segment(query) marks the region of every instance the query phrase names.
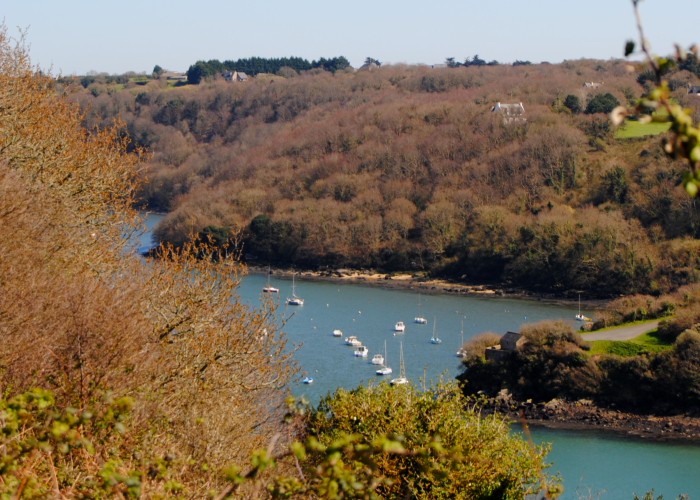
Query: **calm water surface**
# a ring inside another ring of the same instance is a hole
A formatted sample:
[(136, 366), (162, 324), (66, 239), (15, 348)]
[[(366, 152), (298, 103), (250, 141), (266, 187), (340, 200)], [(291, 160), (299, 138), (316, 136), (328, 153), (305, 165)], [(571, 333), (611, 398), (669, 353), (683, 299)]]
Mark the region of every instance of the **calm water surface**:
[[(378, 384), (398, 375), (400, 352), (403, 348), (406, 375), (414, 385), (428, 386), (442, 378), (451, 381), (460, 371), (456, 352), (463, 341), (486, 331), (502, 334), (509, 330), (517, 331), (522, 324), (548, 319), (562, 319), (575, 325), (576, 304), (565, 306), (536, 301), (495, 297), (461, 297), (445, 295), (420, 295), (414, 292), (383, 289), (356, 285), (296, 280), (296, 294), (306, 300), (304, 306), (285, 306), (285, 298), (291, 295), (292, 280), (272, 277), (269, 284), (280, 289), (278, 313), (290, 342), (298, 347), (297, 358), (304, 372), (293, 387), (294, 393), (315, 402), (338, 387), (353, 388), (359, 385)], [(553, 444), (548, 459), (552, 464), (551, 471), (562, 475), (565, 488), (564, 499), (630, 499), (653, 489), (667, 500), (686, 493), (690, 499), (700, 499), (700, 446), (660, 443), (620, 437), (612, 434), (530, 428), (533, 442)], [(242, 302), (255, 307), (260, 305), (267, 276), (252, 273), (243, 279), (239, 291)], [(343, 339), (332, 336), (333, 329), (341, 329), (345, 337), (355, 334), (370, 350), (368, 358), (354, 357), (354, 348), (345, 345)], [(384, 353), (385, 345), (389, 362), (395, 373), (384, 377), (375, 375), (376, 366), (370, 363), (373, 353)], [(407, 327), (404, 334), (394, 334), (393, 327), (397, 321), (403, 321)], [(428, 318), (428, 325), (414, 324), (413, 318), (418, 315)], [(144, 234), (139, 242), (141, 246), (151, 245), (150, 234)], [(151, 229), (160, 216), (153, 215), (146, 220)], [(314, 378), (314, 384), (302, 384), (301, 379), (307, 375)], [(443, 340), (441, 344), (429, 343), (434, 333)]]
[[(296, 356), (306, 375), (314, 377), (314, 384), (302, 384), (300, 379), (294, 386), (295, 393), (316, 402), (322, 396), (339, 387), (347, 388), (384, 382), (398, 374), (400, 349), (403, 348), (406, 376), (420, 387), (432, 384), (442, 377), (449, 380), (459, 373), (459, 359), (455, 353), (463, 341), (486, 331), (500, 333), (519, 329), (523, 323), (551, 319), (561, 319), (575, 324), (576, 304), (565, 306), (537, 301), (496, 297), (463, 297), (444, 295), (420, 295), (414, 292), (376, 288), (366, 286), (296, 280), (296, 293), (305, 299), (304, 307), (284, 306), (284, 299), (291, 294), (291, 280), (271, 278), (270, 285), (279, 288), (280, 316), (288, 319), (284, 328), (291, 342), (300, 347)], [(552, 442), (552, 450), (548, 457), (554, 471), (564, 479), (565, 499), (630, 499), (651, 490), (667, 499), (673, 499), (682, 493), (700, 499), (700, 446), (662, 443), (626, 438), (607, 433), (568, 431), (530, 428), (533, 442)], [(267, 282), (264, 275), (250, 275), (244, 278), (240, 290), (242, 301), (259, 306), (262, 288)], [(333, 329), (342, 329), (344, 336), (356, 335), (370, 350), (368, 358), (354, 357), (354, 349), (332, 335)], [(375, 352), (384, 353), (385, 342), (393, 374), (385, 377), (375, 375), (376, 366), (369, 362)], [(392, 327), (399, 319), (406, 324), (405, 334), (395, 334)], [(413, 318), (419, 314), (428, 318), (428, 325), (413, 324)], [(438, 346), (430, 342), (435, 324), (436, 335), (443, 340)]]

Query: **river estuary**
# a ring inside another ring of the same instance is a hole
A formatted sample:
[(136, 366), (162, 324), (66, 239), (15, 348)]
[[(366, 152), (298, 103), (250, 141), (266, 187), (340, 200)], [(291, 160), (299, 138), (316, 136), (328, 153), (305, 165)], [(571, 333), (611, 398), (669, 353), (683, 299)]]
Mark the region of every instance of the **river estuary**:
[[(406, 375), (418, 387), (429, 386), (441, 378), (451, 381), (459, 372), (459, 359), (455, 353), (463, 341), (486, 331), (502, 334), (509, 330), (517, 331), (523, 323), (551, 319), (562, 319), (575, 323), (576, 305), (566, 306), (539, 301), (498, 297), (468, 297), (448, 295), (424, 295), (413, 292), (342, 283), (295, 280), (296, 294), (304, 299), (304, 306), (285, 306), (285, 299), (292, 295), (292, 280), (272, 277), (269, 283), (280, 290), (279, 294), (272, 294), (279, 303), (278, 313), (290, 342), (298, 347), (296, 358), (304, 372), (291, 388), (295, 394), (316, 403), (324, 395), (339, 387), (352, 388), (361, 385), (382, 383), (398, 375), (402, 350)], [(562, 476), (565, 489), (563, 499), (630, 499), (653, 489), (656, 496), (673, 499), (684, 493), (691, 499), (700, 497), (700, 445), (654, 442), (593, 431), (568, 431), (530, 428), (533, 441), (552, 443), (552, 450), (548, 457), (554, 471)], [(259, 306), (268, 281), (265, 275), (251, 274), (243, 278), (239, 291), (241, 301), (254, 307)], [(370, 363), (373, 354), (385, 354), (394, 374), (383, 377), (375, 374), (376, 366)], [(354, 356), (354, 348), (346, 345), (342, 339), (355, 334), (370, 350), (367, 358)], [(393, 332), (396, 321), (403, 321), (407, 328), (401, 335)], [(419, 315), (427, 318), (428, 324), (415, 324), (412, 319)], [(148, 245), (151, 235), (142, 235), (141, 245)], [(303, 376), (313, 377), (313, 384), (302, 384)], [(343, 330), (343, 337), (336, 337), (331, 333), (336, 329)], [(443, 341), (434, 345), (430, 340), (434, 335)], [(158, 217), (147, 220), (150, 228)], [(582, 311), (590, 316), (594, 311)]]

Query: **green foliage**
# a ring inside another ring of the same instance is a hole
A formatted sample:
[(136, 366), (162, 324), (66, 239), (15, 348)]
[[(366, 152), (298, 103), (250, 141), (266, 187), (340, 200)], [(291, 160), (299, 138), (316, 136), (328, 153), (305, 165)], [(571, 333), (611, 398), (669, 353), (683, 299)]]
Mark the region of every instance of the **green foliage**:
[(266, 215), (259, 215), (251, 221), (250, 225), (244, 236), (244, 246), (258, 261), (272, 264), (276, 264), (295, 261), (296, 255), (301, 243), (301, 238), (293, 225), (285, 221), (275, 222)]
[(620, 204), (625, 204), (628, 200), (629, 188), (626, 171), (620, 167), (615, 167), (603, 174), (602, 183), (603, 195), (605, 199)]
[(566, 97), (563, 103), (564, 106), (569, 109), (572, 113), (577, 114), (584, 110), (583, 109), (579, 98), (574, 95), (570, 94), (566, 96)]
[(649, 335), (628, 341), (596, 341), (590, 355), (578, 336), (561, 324), (543, 323), (529, 326), (523, 330), (528, 341), (509, 356), (488, 361), (474, 357), (463, 358), (463, 371), (459, 378), (467, 395), (482, 391), (493, 397), (505, 388), (518, 399), (545, 402), (555, 398), (574, 400), (584, 398), (593, 400), (601, 406), (612, 406), (624, 410), (660, 414), (697, 413), (700, 409), (700, 335), (697, 329), (687, 330), (671, 345), (658, 335)]
[[(469, 408), (454, 384), (440, 385), (434, 389), (420, 392), (410, 386), (392, 387), (386, 383), (375, 387), (363, 387), (350, 391), (340, 390), (324, 399), (309, 419), (310, 444), (307, 448), (309, 465), (317, 464), (313, 470), (322, 471), (331, 477), (315, 479), (322, 492), (341, 491), (352, 496), (367, 497), (368, 492), (383, 498), (406, 497), (425, 498), (521, 498), (524, 493), (546, 489), (551, 480), (543, 475), (545, 449), (535, 447), (510, 433), (506, 422), (496, 417), (482, 417)], [(326, 457), (347, 449), (354, 450), (349, 457), (328, 462)], [(365, 455), (362, 450), (372, 451)]]
[[(638, 8), (639, 0), (631, 0), (635, 10), (641, 43), (641, 49), (647, 60), (649, 67), (643, 82), (652, 82), (647, 87), (647, 91), (637, 102), (636, 106), (631, 110), (621, 107), (616, 109), (612, 116), (613, 122), (617, 125), (621, 124), (627, 116), (634, 116), (640, 121), (646, 123), (653, 122), (670, 123), (670, 137), (664, 137), (662, 144), (664, 152), (672, 159), (685, 161), (687, 169), (681, 178), (686, 191), (692, 197), (700, 196), (700, 128), (693, 119), (692, 110), (686, 109), (672, 99), (672, 86), (668, 76), (671, 71), (679, 67), (697, 74), (698, 67), (697, 56), (697, 47), (693, 46), (690, 51), (686, 51), (677, 46), (675, 55), (671, 57), (656, 57), (651, 55), (648, 43), (644, 36)], [(635, 43), (627, 42), (624, 55), (629, 56), (634, 50)]]
[[(339, 57), (334, 57), (329, 59), (321, 58), (317, 61), (313, 61), (311, 64), (311, 68), (320, 68), (326, 71), (333, 73), (344, 70), (350, 67), (350, 63), (345, 57), (341, 56)], [(298, 68), (294, 68), (298, 71), (301, 70)]]
[(118, 437), (125, 429), (124, 424), (131, 409), (131, 400), (123, 399), (107, 402), (107, 406), (98, 406), (80, 411), (71, 408), (59, 409), (51, 392), (40, 389), (34, 389), (9, 399), (0, 399), (0, 414), (2, 442), (2, 455), (0, 463), (0, 494), (3, 498), (77, 496), (90, 498), (117, 495), (129, 498), (138, 498), (141, 493), (141, 474), (131, 469), (117, 456), (100, 465), (96, 450), (103, 452), (106, 444), (114, 445), (114, 437)]
[(300, 57), (270, 58), (255, 57), (221, 61), (217, 60), (199, 61), (189, 67), (187, 74), (187, 81), (191, 84), (198, 84), (204, 79), (211, 78), (226, 71), (236, 71), (245, 73), (251, 76), (255, 76), (262, 73), (271, 74), (276, 74), (283, 68), (290, 68), (297, 72), (306, 71), (315, 68), (319, 68), (334, 73), (351, 67), (349, 61), (343, 56), (329, 58), (321, 58), (317, 61), (310, 62)]
[(609, 93), (599, 94), (592, 97), (588, 102), (586, 106), (585, 113), (589, 114), (604, 113), (608, 114), (620, 104), (616, 97)]
[(204, 61), (199, 61), (189, 67), (186, 73), (187, 77), (187, 83), (196, 85), (199, 84), (204, 78), (213, 74), (213, 70), (210, 69)]

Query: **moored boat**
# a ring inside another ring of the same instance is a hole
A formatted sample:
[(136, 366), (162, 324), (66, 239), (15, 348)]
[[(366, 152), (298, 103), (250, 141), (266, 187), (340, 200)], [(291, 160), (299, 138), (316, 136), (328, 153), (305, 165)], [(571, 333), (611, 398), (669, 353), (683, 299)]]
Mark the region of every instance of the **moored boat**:
[(363, 345), (359, 345), (354, 352), (355, 357), (367, 357), (369, 353), (369, 351), (367, 347)]
[(304, 304), (304, 299), (296, 295), (295, 282), (294, 275), (293, 273), (292, 280), (292, 297), (288, 298), (287, 297), (286, 304), (290, 305), (301, 306), (305, 305)]
[(405, 369), (403, 353), (403, 342), (400, 345), (400, 373), (399, 377), (393, 379), (389, 382), (392, 386), (408, 384), (409, 382), (405, 374)]
[(371, 362), (372, 364), (377, 365), (383, 365), (385, 360), (383, 355), (379, 353), (378, 353), (374, 355), (373, 356)]
[(361, 341), (355, 336), (350, 336), (345, 339), (345, 344), (348, 345), (357, 347), (358, 346), (362, 345)]

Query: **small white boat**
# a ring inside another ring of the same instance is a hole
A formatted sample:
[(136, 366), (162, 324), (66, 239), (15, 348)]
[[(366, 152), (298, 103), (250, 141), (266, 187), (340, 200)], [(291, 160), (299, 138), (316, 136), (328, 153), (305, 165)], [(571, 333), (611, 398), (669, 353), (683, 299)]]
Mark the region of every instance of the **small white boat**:
[(354, 355), (357, 357), (367, 357), (369, 353), (369, 351), (367, 347), (363, 345), (359, 345), (355, 351), (354, 350)]
[(375, 365), (383, 365), (385, 359), (383, 355), (379, 353), (378, 353), (372, 356), (371, 363)]
[(356, 347), (362, 345), (361, 341), (355, 336), (350, 336), (345, 339), (345, 344), (350, 346), (354, 346)]
[(376, 370), (376, 374), (379, 375), (388, 375), (393, 373), (392, 367), (384, 366)]
[[(387, 366), (386, 361), (388, 357), (387, 355), (386, 344), (386, 340), (385, 343), (385, 354), (382, 358), (382, 367), (376, 370), (376, 374), (379, 375), (388, 375), (392, 373), (393, 371), (391, 367)], [(374, 360), (373, 358), (373, 362), (374, 364)]]
[(267, 279), (267, 285), (261, 290), (265, 293), (279, 293), (279, 289), (270, 285), (270, 270), (268, 266)]
[(302, 381), (305, 384), (309, 384), (313, 383), (314, 379), (311, 377), (306, 376)]
[(342, 330), (338, 329), (334, 329), (332, 333), (334, 337), (342, 337), (343, 335), (343, 334)]
[(431, 344), (438, 344), (442, 343), (442, 340), (437, 336), (436, 329), (436, 323), (437, 325), (436, 319), (434, 319), (433, 328), (433, 334), (430, 340)]
[(581, 313), (581, 304), (580, 295), (579, 293), (578, 302), (578, 310), (579, 308), (578, 314), (575, 315), (575, 319), (579, 321), (586, 322), (588, 322), (593, 321), (588, 317)]
[[(419, 324), (427, 324), (428, 320), (420, 314), (420, 310), (418, 315), (414, 318), (414, 323)], [(420, 294), (419, 296), (419, 310), (422, 309), (421, 301), (420, 298)]]
[(409, 382), (405, 374), (405, 370), (403, 354), (403, 342), (400, 345), (400, 376), (391, 380), (390, 383), (393, 386), (408, 384)]
[(395, 323), (394, 330), (395, 332), (399, 332), (401, 333), (405, 332), (405, 324), (401, 321), (399, 321)]
[(286, 299), (286, 304), (288, 305), (303, 306), (304, 304), (304, 299), (300, 297), (296, 296), (295, 287), (295, 281), (294, 277), (295, 275), (293, 273), (292, 293), (292, 297)]
[(456, 352), (456, 356), (462, 358), (466, 357), (466, 351), (464, 348), (464, 336), (463, 321), (462, 319), (461, 339), (461, 343), (459, 348)]

